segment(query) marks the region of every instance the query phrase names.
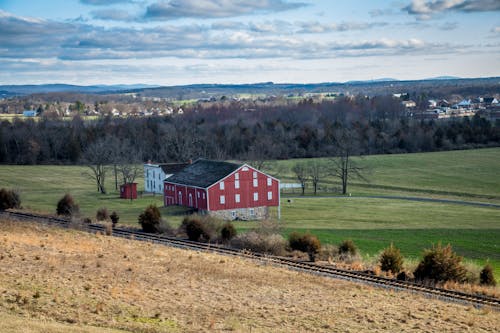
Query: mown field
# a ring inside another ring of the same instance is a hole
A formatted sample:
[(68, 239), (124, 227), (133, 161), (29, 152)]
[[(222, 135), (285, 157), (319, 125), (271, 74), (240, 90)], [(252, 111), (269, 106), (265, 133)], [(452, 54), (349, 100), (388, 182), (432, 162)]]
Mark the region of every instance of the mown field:
[(160, 245), (37, 225), (0, 220), (0, 331), (41, 333), (52, 332), (146, 332), (150, 333), (183, 332), (497, 332), (500, 324), (498, 313), (487, 308), (481, 308), (446, 302), (407, 292), (390, 290), (288, 270), (244, 259), (165, 247)]
[[(405, 256), (417, 258), (424, 249), (439, 241), (452, 244), (458, 253), (480, 264), (488, 260), (494, 265), (496, 273), (500, 275), (500, 208), (469, 206), (447, 203), (420, 202), (374, 198), (357, 198), (356, 195), (380, 195), (417, 196), (500, 203), (500, 178), (497, 174), (500, 163), (500, 148), (416, 154), (368, 156), (359, 161), (370, 168), (369, 183), (356, 183), (348, 189), (353, 197), (342, 197), (330, 192), (319, 193), (333, 197), (313, 197), (309, 192), (306, 198), (289, 195), (282, 197), (282, 221), (285, 235), (293, 230), (309, 231), (318, 235), (323, 243), (337, 243), (344, 239), (352, 238), (364, 254), (373, 256), (392, 242), (401, 249)], [(162, 206), (162, 196), (145, 195), (134, 201), (119, 199), (112, 174), (107, 175), (108, 195), (98, 194), (92, 180), (82, 174), (88, 169), (78, 166), (0, 166), (0, 187), (16, 188), (20, 190), (24, 207), (39, 212), (54, 213), (57, 200), (66, 192), (71, 193), (80, 204), (82, 215), (92, 217), (100, 206), (117, 211), (121, 217), (121, 223), (136, 224), (137, 217), (143, 208), (152, 203)], [(267, 164), (269, 171), (286, 182), (294, 182), (290, 168), (296, 161), (280, 161)], [(175, 226), (183, 218), (176, 209), (163, 209), (164, 216)], [(238, 229), (242, 230), (256, 226), (251, 222), (236, 222)], [(339, 187), (330, 176), (325, 182), (329, 188)], [(138, 178), (139, 190), (144, 189), (142, 176)]]

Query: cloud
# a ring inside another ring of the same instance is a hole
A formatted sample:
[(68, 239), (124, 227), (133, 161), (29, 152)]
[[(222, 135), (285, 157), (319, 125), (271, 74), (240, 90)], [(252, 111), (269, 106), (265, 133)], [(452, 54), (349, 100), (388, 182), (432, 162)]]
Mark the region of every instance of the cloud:
[(260, 13), (279, 12), (298, 8), (306, 6), (306, 3), (296, 2), (288, 2), (284, 0), (255, 0), (251, 1), (243, 0), (171, 0), (167, 1), (159, 1), (147, 7), (145, 18), (156, 20), (169, 20), (183, 18), (217, 18), (232, 17)]
[(492, 32), (496, 34), (500, 34), (500, 26), (495, 26), (497, 27), (493, 27), (491, 31)]
[[(217, 23), (218, 30), (206, 25), (171, 25), (142, 28), (130, 27), (99, 27), (79, 22), (69, 22), (63, 23), (16, 16), (0, 10), (0, 58), (24, 60), (31, 59), (61, 59), (71, 61), (84, 61), (128, 59), (154, 59), (167, 57), (181, 59), (271, 59), (276, 58), (299, 59), (324, 59), (380, 55), (452, 53), (457, 49), (451, 45), (430, 43), (417, 39), (381, 39), (361, 41), (356, 40), (339, 42), (332, 39), (327, 35), (321, 38), (312, 38), (308, 35), (311, 31), (311, 26), (319, 27), (312, 32), (337, 31), (367, 28), (370, 24), (343, 24), (322, 26), (316, 23), (301, 22), (291, 23), (280, 21), (266, 22), (262, 24), (249, 23), (245, 25), (245, 29), (233, 30), (237, 25), (221, 22)], [(277, 31), (284, 27), (290, 28), (290, 34), (286, 28), (284, 33)], [(295, 33), (302, 30), (305, 34)]]
[(411, 4), (410, 4), (402, 9), (411, 15), (415, 15), (420, 19), (429, 19), (434, 15), (441, 12), (452, 11), (467, 12), (465, 13), (475, 12), (500, 11), (500, 1), (496, 0), (434, 0), (430, 1), (422, 0), (413, 0)]
[(122, 21), (131, 21), (136, 19), (136, 16), (132, 15), (128, 12), (123, 10), (115, 9), (103, 9), (101, 10), (96, 10), (91, 12), (92, 18), (101, 20)]
[(80, 0), (80, 1), (82, 4), (98, 6), (104, 6), (116, 4), (121, 3), (130, 3), (134, 1), (132, 0)]

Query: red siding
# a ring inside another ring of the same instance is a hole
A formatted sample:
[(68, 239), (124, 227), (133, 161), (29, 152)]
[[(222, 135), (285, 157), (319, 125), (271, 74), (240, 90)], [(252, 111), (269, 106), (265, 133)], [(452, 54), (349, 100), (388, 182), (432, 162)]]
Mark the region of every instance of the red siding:
[(179, 205), (196, 208), (204, 210), (208, 209), (207, 208), (207, 201), (206, 190), (182, 185), (173, 184), (166, 181), (164, 184), (164, 205), (167, 206), (175, 205)]
[[(251, 167), (243, 166), (226, 178), (214, 184), (208, 188), (208, 194), (205, 189), (173, 184), (165, 180), (164, 187), (164, 206), (179, 205), (196, 208), (209, 211), (268, 206), (279, 206), (279, 181)], [(239, 179), (239, 188), (235, 188), (237, 172)], [(225, 204), (220, 204), (220, 198), (222, 194), (225, 199)], [(257, 185), (258, 186), (254, 187), (254, 171), (256, 173)], [(220, 190), (220, 183), (224, 181), (224, 189)], [(240, 201), (236, 203), (236, 196), (238, 193), (240, 197)], [(254, 193), (257, 193), (258, 200), (254, 201)], [(271, 199), (268, 199), (268, 192), (271, 192)], [(270, 185), (268, 185), (268, 179), (270, 179)], [(248, 170), (244, 171), (245, 167)]]
[[(248, 170), (244, 171), (245, 167), (241, 167), (237, 171), (224, 179), (209, 187), (209, 206), (211, 211), (244, 208), (248, 208), (266, 206), (279, 206), (279, 183), (276, 179), (272, 178), (261, 172), (250, 167), (246, 167)], [(239, 188), (235, 187), (236, 179), (236, 172), (239, 176)], [(257, 187), (253, 186), (254, 177), (253, 177), (255, 171), (257, 178)], [(221, 195), (224, 195), (225, 203), (221, 205)], [(236, 202), (236, 196), (238, 193), (240, 197), (240, 203)], [(224, 189), (220, 189), (220, 182), (224, 182)], [(258, 198), (256, 202), (254, 199), (254, 193), (257, 193)], [(268, 192), (271, 192), (271, 200), (268, 199)], [(268, 186), (268, 177), (272, 181)]]

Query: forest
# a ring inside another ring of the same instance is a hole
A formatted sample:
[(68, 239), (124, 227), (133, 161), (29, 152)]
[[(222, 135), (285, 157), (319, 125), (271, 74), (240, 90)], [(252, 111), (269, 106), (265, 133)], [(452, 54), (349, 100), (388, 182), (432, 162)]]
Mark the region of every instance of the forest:
[(398, 99), (388, 96), (365, 97), (355, 96), (317, 102), (306, 98), (298, 103), (285, 105), (258, 105), (251, 109), (242, 107), (238, 101), (211, 104), (205, 107), (191, 106), (181, 115), (136, 118), (132, 117), (124, 118), (105, 116), (92, 120), (84, 120), (76, 114), (70, 121), (42, 116), (39, 120), (19, 119), (0, 122), (0, 164), (85, 164), (85, 152), (97, 144), (106, 146), (130, 164), (150, 160), (161, 162), (185, 161), (200, 157), (218, 159), (232, 159), (252, 161), (298, 158), (336, 156), (348, 144), (351, 155), (362, 155), (422, 152), (500, 146), (500, 124), (491, 122), (479, 116), (436, 120), (419, 120), (409, 117)]

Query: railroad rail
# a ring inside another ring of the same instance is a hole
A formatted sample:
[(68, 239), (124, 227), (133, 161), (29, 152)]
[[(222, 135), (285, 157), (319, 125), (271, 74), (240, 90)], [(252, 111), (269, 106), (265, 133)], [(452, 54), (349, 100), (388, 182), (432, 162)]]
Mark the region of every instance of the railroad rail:
[[(477, 306), (487, 306), (500, 312), (500, 299), (478, 294), (471, 294), (408, 281), (402, 281), (360, 272), (319, 265), (314, 263), (298, 261), (288, 258), (240, 250), (219, 245), (195, 242), (167, 236), (120, 228), (113, 228), (112, 236), (156, 243), (172, 247), (207, 252), (212, 252), (225, 255), (243, 257), (262, 261), (269, 264), (327, 277), (361, 282), (375, 286), (424, 294), (428, 296), (450, 301)], [(0, 212), (0, 216), (23, 221), (38, 222), (55, 225), (67, 228), (72, 226), (71, 221), (65, 218), (48, 216), (22, 212), (13, 212), (6, 211)], [(105, 227), (98, 224), (84, 224), (83, 228), (92, 233), (105, 233)]]

